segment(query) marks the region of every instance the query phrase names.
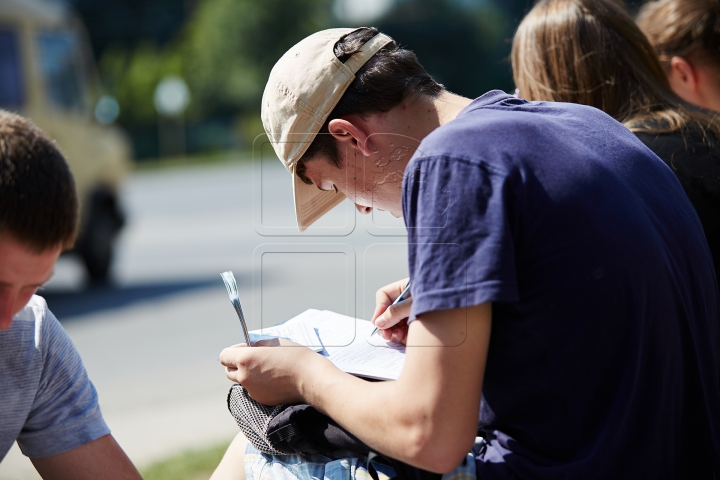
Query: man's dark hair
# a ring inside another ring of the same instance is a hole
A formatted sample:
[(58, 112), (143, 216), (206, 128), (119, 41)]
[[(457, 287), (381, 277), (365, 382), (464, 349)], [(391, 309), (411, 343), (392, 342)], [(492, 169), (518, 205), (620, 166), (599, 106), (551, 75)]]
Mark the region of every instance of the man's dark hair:
[[(331, 120), (352, 114), (360, 116), (375, 113), (387, 112), (412, 95), (423, 94), (436, 98), (445, 88), (436, 82), (424, 69), (413, 52), (399, 47), (394, 41), (382, 48), (358, 70), (355, 78), (329, 116), (311, 144), (298, 162), (297, 173), (306, 183), (310, 183), (304, 175), (305, 167), (304, 163), (319, 154), (329, 159), (334, 165), (339, 166), (340, 161), (335, 139), (329, 132), (328, 125)], [(342, 37), (334, 46), (335, 56), (344, 63), (368, 41), (378, 34), (378, 30), (374, 28), (361, 28)]]
[(40, 253), (59, 246), (70, 249), (75, 241), (78, 219), (78, 204), (73, 177), (64, 158), (55, 145), (45, 134), (29, 121), (15, 114), (0, 110), (0, 235), (8, 235), (35, 252)]

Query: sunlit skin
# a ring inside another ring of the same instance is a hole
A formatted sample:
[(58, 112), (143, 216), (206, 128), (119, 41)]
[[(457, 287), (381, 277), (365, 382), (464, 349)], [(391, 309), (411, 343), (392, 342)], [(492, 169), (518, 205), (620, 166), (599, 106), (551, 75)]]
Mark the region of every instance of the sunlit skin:
[(61, 245), (39, 253), (33, 251), (22, 244), (9, 235), (0, 233), (0, 330), (6, 330), (10, 328), (14, 315), (23, 309), (37, 289), (50, 279), (53, 273), (54, 266), (63, 249)]
[(668, 74), (668, 79), (672, 89), (680, 98), (689, 103), (711, 110), (720, 111), (720, 66), (711, 60), (696, 56), (686, 58), (677, 56), (671, 58)]
[[(340, 164), (339, 169), (324, 157), (316, 157), (306, 162), (305, 176), (321, 190), (338, 190), (352, 200), (360, 214), (370, 214), (373, 208), (391, 213), (395, 217), (402, 217), (402, 181), (406, 166), (423, 138), (443, 124), (455, 118), (459, 112), (469, 104), (471, 100), (448, 92), (444, 92), (435, 98), (421, 96), (408, 99), (388, 112), (367, 115), (363, 117), (353, 114), (329, 122), (329, 131), (337, 141)], [(404, 301), (379, 318), (393, 299), (384, 298), (382, 302), (378, 298), (378, 306), (372, 320), (388, 321), (379, 334), (387, 340), (405, 341), (408, 326), (400, 321), (409, 311), (412, 300)]]
[(336, 167), (325, 158), (317, 157), (306, 162), (306, 177), (322, 190), (338, 190), (352, 200), (360, 213), (368, 214), (375, 208), (389, 212), (396, 217), (402, 217), (402, 180), (406, 166), (423, 138), (439, 126), (453, 119), (472, 100), (443, 91), (437, 98), (421, 97), (410, 98), (388, 112), (372, 114), (364, 116), (350, 115), (329, 122), (329, 132), (336, 138), (340, 160), (340, 168)]

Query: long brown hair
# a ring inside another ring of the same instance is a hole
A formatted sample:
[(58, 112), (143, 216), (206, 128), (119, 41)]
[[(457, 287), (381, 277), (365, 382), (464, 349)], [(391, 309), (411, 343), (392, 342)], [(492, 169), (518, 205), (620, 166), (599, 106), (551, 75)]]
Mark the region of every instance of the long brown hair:
[(611, 0), (540, 0), (520, 24), (513, 41), (511, 58), (515, 83), (523, 97), (529, 100), (548, 100), (585, 104), (601, 109), (635, 132), (670, 133), (694, 124), (704, 131), (708, 128), (720, 139), (720, 128), (712, 114), (685, 103), (672, 92), (663, 68), (648, 40), (619, 2)]
[(647, 2), (641, 8), (638, 15), (638, 24), (654, 48), (664, 66), (668, 68), (672, 56), (691, 57), (695, 59), (708, 60), (720, 67), (720, 2), (716, 0), (661, 0)]

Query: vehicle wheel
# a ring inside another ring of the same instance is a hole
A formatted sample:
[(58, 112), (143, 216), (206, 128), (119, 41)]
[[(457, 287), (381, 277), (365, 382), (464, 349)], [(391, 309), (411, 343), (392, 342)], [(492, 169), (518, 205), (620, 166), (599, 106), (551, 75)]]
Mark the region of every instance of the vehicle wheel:
[(105, 195), (94, 195), (90, 205), (90, 211), (81, 238), (79, 238), (76, 250), (84, 262), (90, 283), (94, 285), (99, 285), (107, 283), (113, 258), (115, 237), (123, 223), (122, 218), (117, 210), (114, 199)]

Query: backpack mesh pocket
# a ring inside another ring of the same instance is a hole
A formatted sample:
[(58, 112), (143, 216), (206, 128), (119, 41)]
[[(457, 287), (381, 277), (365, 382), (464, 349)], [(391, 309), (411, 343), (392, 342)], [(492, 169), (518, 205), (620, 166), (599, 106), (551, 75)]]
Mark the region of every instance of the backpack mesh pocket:
[(256, 449), (263, 453), (278, 455), (289, 453), (278, 450), (272, 446), (267, 437), (268, 427), (269, 422), (286, 408), (286, 405), (280, 405), (273, 407), (266, 406), (256, 401), (250, 397), (246, 389), (238, 384), (234, 384), (230, 390), (227, 401), (229, 410), (243, 433)]

